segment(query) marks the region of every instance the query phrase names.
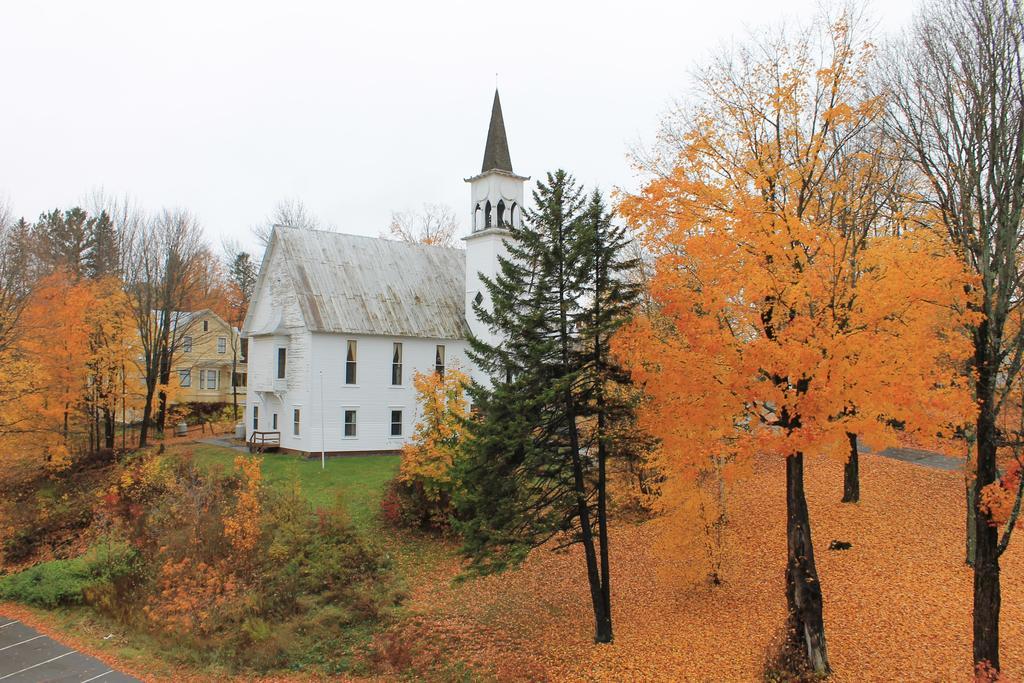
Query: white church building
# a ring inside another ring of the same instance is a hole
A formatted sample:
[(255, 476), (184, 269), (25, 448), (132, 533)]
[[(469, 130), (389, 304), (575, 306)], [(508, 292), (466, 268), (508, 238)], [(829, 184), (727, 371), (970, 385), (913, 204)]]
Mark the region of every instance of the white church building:
[(463, 250), (331, 232), (275, 226), (269, 240), (242, 333), (248, 340), (248, 381), (245, 425), (247, 439), (278, 441), (281, 449), (309, 455), (398, 451), (410, 436), (418, 418), (413, 374), (457, 367), (480, 379), (466, 355), (468, 332), (485, 339), (493, 338), (473, 313), (473, 301), (488, 305), (479, 274), (495, 275), (509, 224), (520, 224), (526, 177), (516, 175), (512, 169), (499, 98), (495, 91), (481, 173), (465, 180), (470, 184), (472, 227)]

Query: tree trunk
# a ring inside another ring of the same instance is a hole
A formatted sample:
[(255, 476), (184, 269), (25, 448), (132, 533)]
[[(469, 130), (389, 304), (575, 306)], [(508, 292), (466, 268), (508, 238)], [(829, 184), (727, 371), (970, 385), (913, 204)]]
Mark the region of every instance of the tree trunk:
[[(998, 546), (998, 527), (991, 524), (989, 516), (977, 508), (981, 495), (975, 495), (975, 543), (973, 621), (973, 653), (975, 665), (985, 662), (996, 670), (1000, 669), (999, 652), (1000, 576)], [(977, 390), (980, 407), (977, 422), (977, 453), (975, 487), (976, 494), (981, 492), (986, 486), (996, 481), (996, 427), (994, 395), (995, 372), (990, 368), (995, 364), (988, 362), (987, 355), (983, 349), (976, 352), (976, 365), (978, 372)]]
[(572, 398), (568, 397), (567, 402), (570, 443), (575, 494), (581, 530), (581, 538), (584, 549), (589, 583), (595, 619), (595, 643), (612, 643), (611, 616), (605, 609), (601, 578), (591, 525), (589, 505), (586, 499), (585, 482), (579, 448), (578, 432), (575, 424), (576, 416)]
[(103, 411), (104, 437), (104, 447), (113, 451), (115, 444), (115, 421), (113, 411), (109, 408), (104, 408)]
[(808, 666), (818, 675), (828, 675), (830, 671), (823, 619), (823, 607), (822, 594), (815, 564), (808, 510), (804, 492), (803, 469), (803, 453), (797, 452), (787, 458), (787, 526), (788, 558), (786, 574), (786, 588), (788, 613), (787, 630), (795, 652), (802, 648), (806, 654)]
[(976, 505), (977, 489), (974, 483), (973, 476), (965, 483), (966, 497), (966, 538), (965, 561), (968, 566), (973, 567), (975, 562), (976, 538)]
[(598, 624), (597, 632), (605, 636), (607, 640), (600, 640), (597, 642), (611, 642), (613, 638), (612, 625), (610, 590), (610, 568), (607, 511), (607, 447), (604, 440), (605, 432), (605, 422), (603, 394), (599, 393), (598, 398), (598, 464), (597, 507), (600, 554), (601, 596), (605, 619), (605, 624)]
[(146, 400), (143, 409), (142, 419), (140, 427), (139, 442), (139, 449), (144, 448), (148, 443), (148, 436), (149, 426), (152, 419), (152, 405), (156, 387), (155, 383), (147, 382)]
[(847, 432), (850, 448), (848, 459), (844, 467), (844, 490), (842, 502), (847, 503), (854, 503), (859, 502), (860, 498), (859, 473), (859, 457), (857, 441), (857, 435), (851, 432)]

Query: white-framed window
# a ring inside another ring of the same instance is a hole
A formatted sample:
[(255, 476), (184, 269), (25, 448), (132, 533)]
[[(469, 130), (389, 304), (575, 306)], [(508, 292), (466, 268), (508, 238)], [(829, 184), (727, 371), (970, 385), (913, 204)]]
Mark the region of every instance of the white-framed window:
[(398, 437), (402, 436), (403, 426), (403, 410), (399, 408), (392, 408), (390, 411), (390, 437)]
[(256, 405), (254, 405), (252, 411), (252, 425), (253, 431), (257, 431), (259, 428), (259, 407)]
[(345, 376), (345, 384), (353, 385), (357, 383), (357, 340), (347, 340), (346, 351)]
[(191, 353), (192, 349), (193, 340), (191, 336), (187, 335), (183, 337), (182, 346), (182, 351), (185, 353)]
[(286, 379), (287, 354), (287, 347), (278, 347), (277, 352), (277, 379)]
[(301, 412), (300, 408), (293, 408), (293, 436), (301, 436)]
[(435, 354), (435, 372), (443, 377), (445, 371), (446, 357), (446, 350), (445, 345), (439, 345), (436, 345)]
[(247, 385), (247, 372), (234, 372), (232, 377), (233, 387), (240, 388), (245, 388)]
[(403, 346), (401, 342), (393, 342), (393, 354), (391, 378), (391, 384), (394, 386), (398, 386), (402, 385), (402, 368)]
[(200, 389), (214, 390), (218, 389), (219, 379), (219, 370), (200, 370)]
[(346, 438), (355, 438), (357, 435), (357, 410), (354, 408), (346, 408), (343, 415), (344, 419), (343, 428), (343, 436)]
[(217, 337), (217, 354), (225, 354), (227, 349), (227, 341), (226, 337)]
[(191, 387), (191, 369), (185, 369), (183, 370), (178, 370), (179, 382), (180, 387)]

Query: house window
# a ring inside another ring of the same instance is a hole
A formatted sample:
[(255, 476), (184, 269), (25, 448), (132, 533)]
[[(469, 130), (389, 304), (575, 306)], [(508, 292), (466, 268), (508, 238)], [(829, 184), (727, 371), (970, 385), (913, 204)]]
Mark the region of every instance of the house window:
[(179, 379), (179, 385), (182, 387), (191, 387), (191, 369), (187, 369), (178, 371)]
[(393, 357), (391, 379), (392, 385), (402, 385), (402, 343), (398, 342), (393, 343)]
[(254, 405), (252, 415), (252, 427), (255, 432), (259, 429), (259, 413), (258, 406)]
[(204, 319), (202, 322), (203, 324), (203, 332), (208, 332), (209, 328), (209, 321)]
[(227, 349), (227, 341), (226, 337), (218, 337), (217, 342), (217, 352), (220, 354), (225, 354)]
[(191, 336), (184, 336), (182, 345), (182, 349), (184, 353), (191, 353), (192, 349), (192, 343), (193, 341)]
[(277, 429), (278, 431), (278, 414), (273, 412), (272, 417), (272, 430), (276, 431)]
[(200, 389), (216, 390), (218, 388), (219, 372), (218, 370), (200, 370)]
[(286, 375), (287, 351), (286, 347), (279, 347), (277, 355), (277, 379), (285, 379)]
[(444, 345), (437, 345), (435, 353), (435, 372), (443, 377), (445, 370), (445, 366), (446, 350)]
[(390, 432), (391, 436), (402, 436), (402, 410), (397, 410), (393, 409), (391, 412), (391, 425)]
[(300, 409), (296, 408), (293, 411), (293, 433), (296, 437), (300, 435)]
[(357, 344), (356, 340), (347, 340), (347, 350), (345, 370), (345, 384), (356, 384), (357, 378)]
[(245, 388), (247, 385), (247, 373), (243, 372), (234, 372), (233, 375), (232, 382), (233, 382), (232, 386), (236, 388)]
[(357, 411), (353, 409), (344, 410), (344, 436), (351, 438), (356, 437), (357, 433), (356, 429)]
[(240, 338), (240, 348), (239, 359), (241, 362), (245, 362), (247, 357), (248, 351), (248, 344), (249, 340), (246, 338)]

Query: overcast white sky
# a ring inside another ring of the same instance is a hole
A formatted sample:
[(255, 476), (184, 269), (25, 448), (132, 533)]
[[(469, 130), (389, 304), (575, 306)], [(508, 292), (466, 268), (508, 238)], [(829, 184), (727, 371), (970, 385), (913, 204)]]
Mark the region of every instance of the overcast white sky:
[[(662, 111), (686, 90), (688, 71), (717, 45), (743, 35), (745, 28), (814, 13), (816, 0), (743, 0), (576, 2), (298, 2), (141, 2), (0, 0), (0, 198), (31, 221), (47, 208), (72, 206), (94, 189), (132, 196), (146, 207), (183, 206), (197, 214), (215, 244), (227, 236), (254, 245), (249, 232), (283, 198), (300, 198), (320, 220), (346, 232), (376, 235), (386, 228), (392, 210), (418, 209), (424, 202), (451, 204), (468, 225), (468, 190), (461, 180), (479, 171), (497, 71), (514, 170), (533, 177), (562, 166), (588, 185), (632, 187), (635, 181), (626, 156), (631, 145), (651, 139)], [(915, 2), (894, 0), (872, 7), (883, 31), (894, 31), (909, 21)]]

